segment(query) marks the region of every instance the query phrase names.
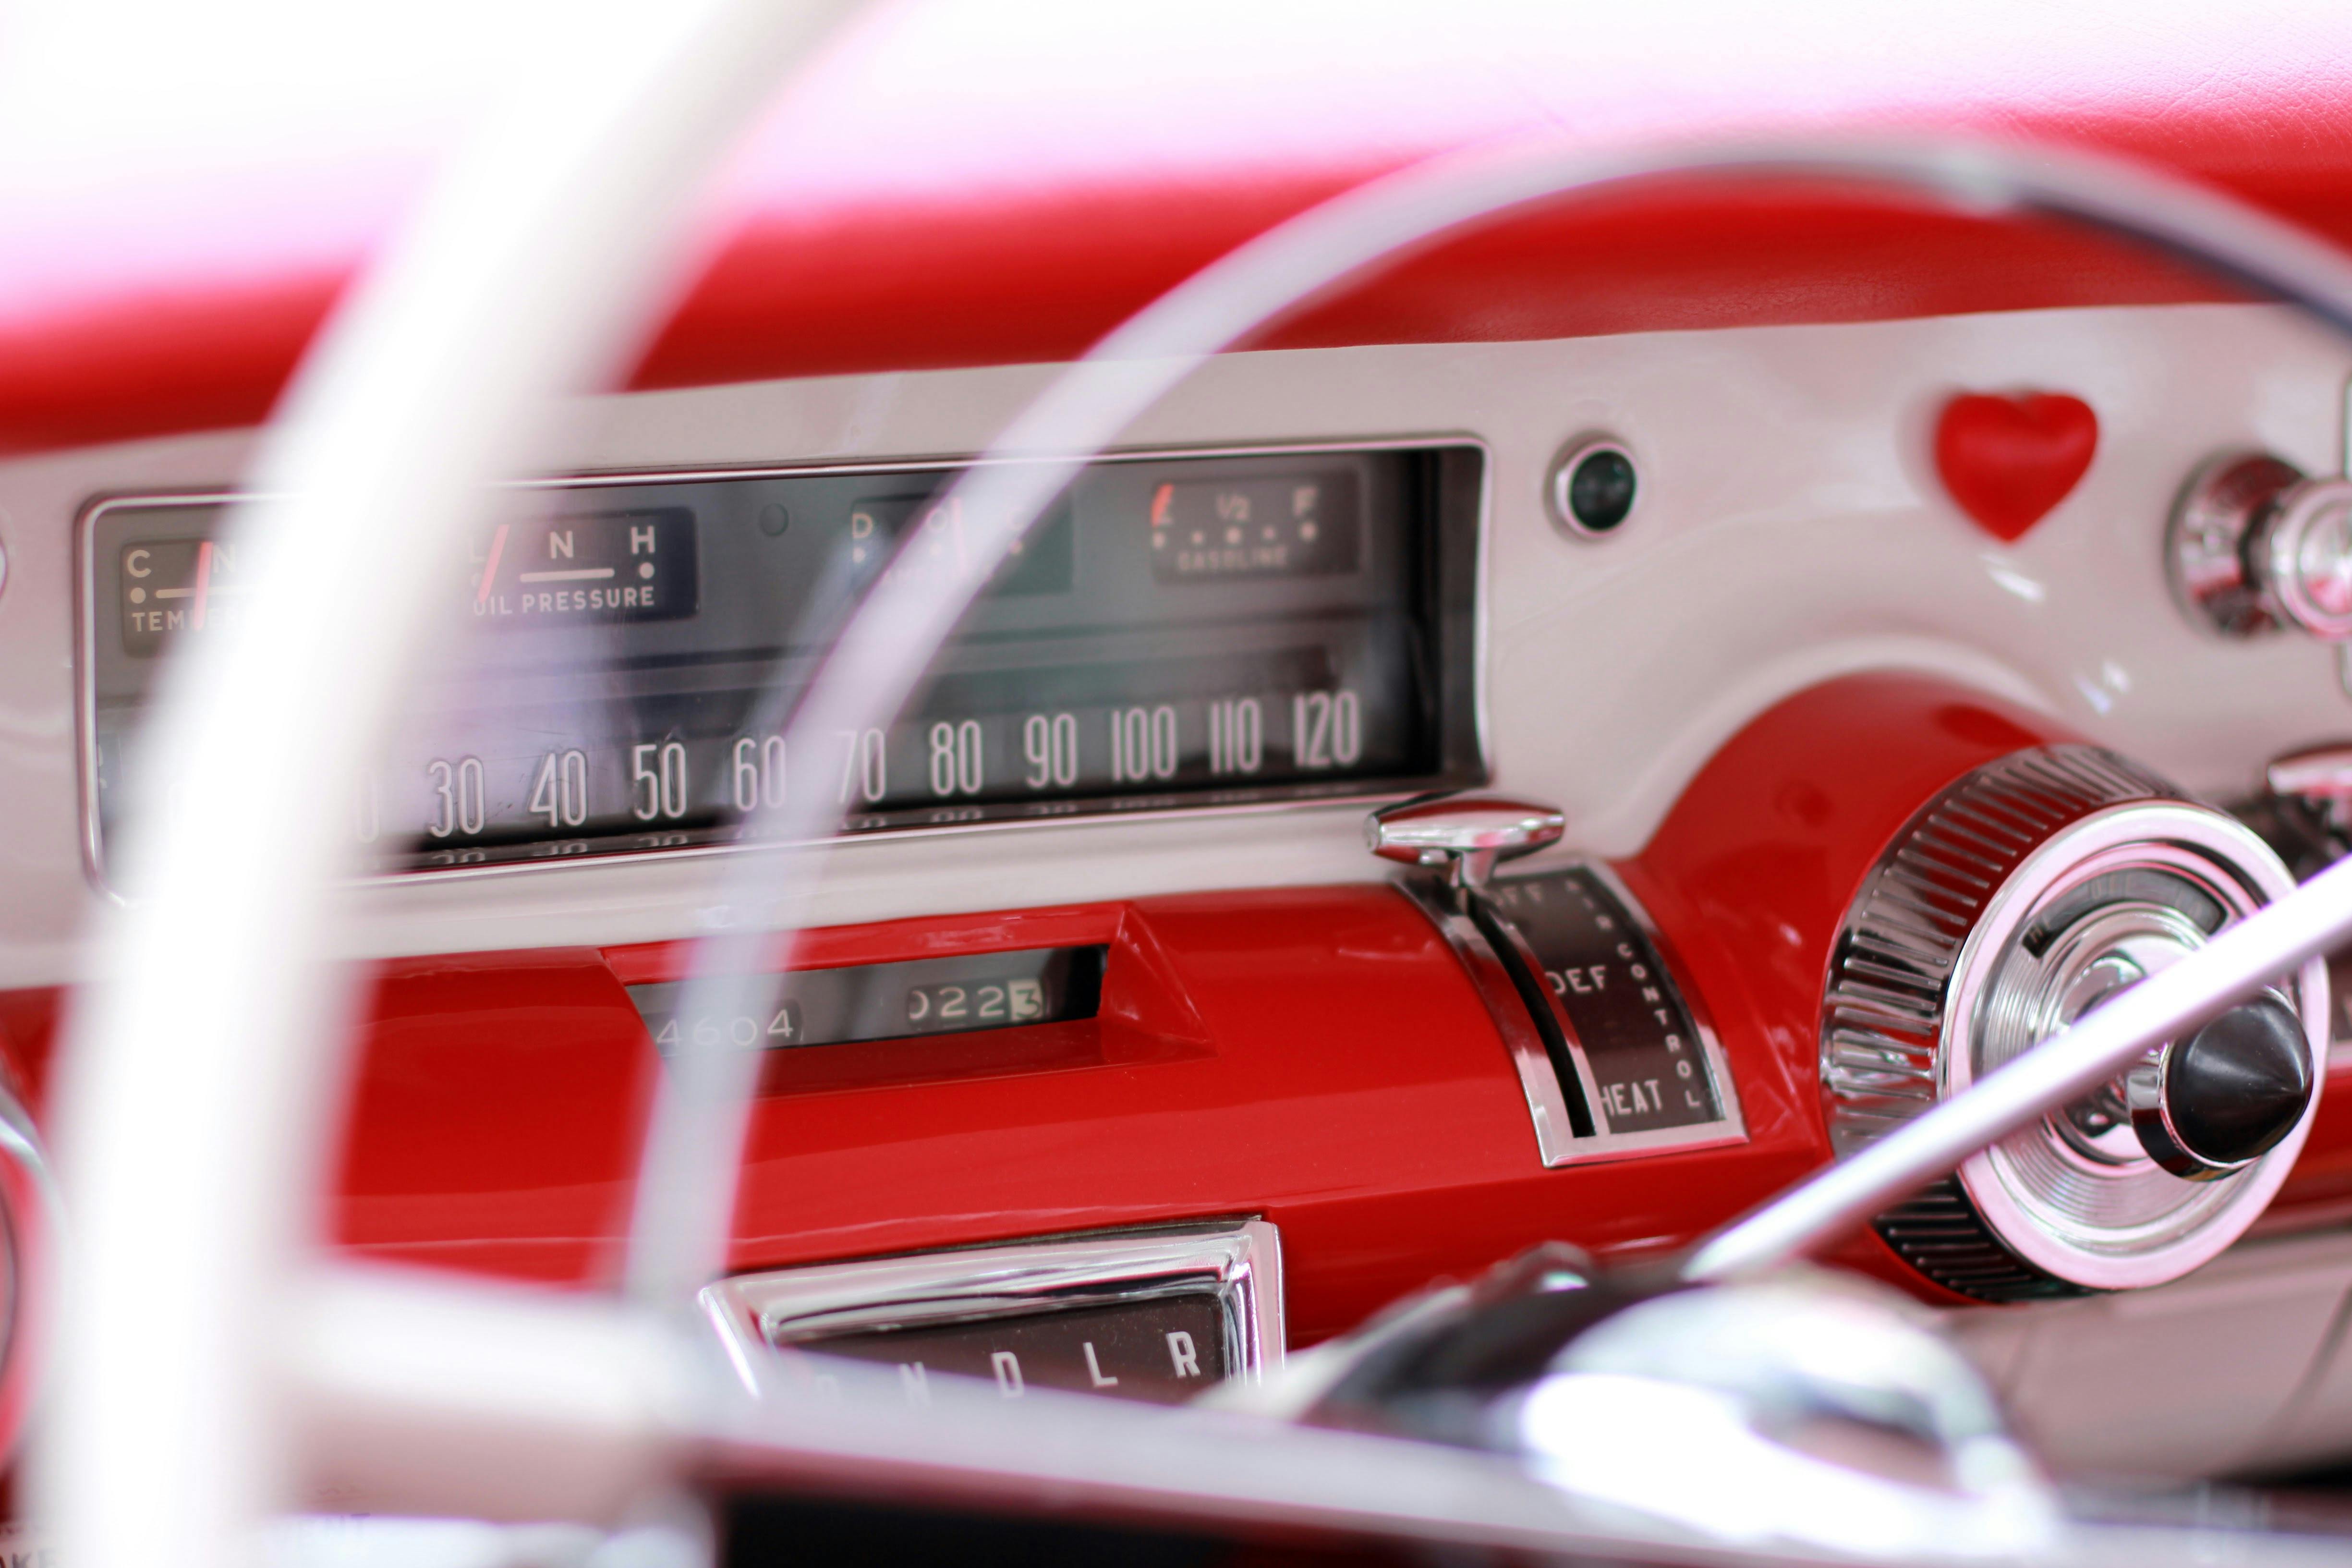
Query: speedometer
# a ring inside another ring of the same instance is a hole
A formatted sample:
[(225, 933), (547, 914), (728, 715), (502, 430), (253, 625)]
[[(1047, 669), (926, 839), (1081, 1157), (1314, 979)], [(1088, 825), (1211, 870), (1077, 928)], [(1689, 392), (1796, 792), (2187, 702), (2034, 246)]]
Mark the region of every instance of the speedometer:
[[(1079, 816), (1248, 807), (1475, 784), (1483, 777), (1472, 696), (1473, 599), (1484, 455), (1468, 445), (1434, 445), (1124, 457), (1092, 463), (998, 576), (895, 724), (833, 737), (815, 755), (786, 755), (782, 721), (849, 597), (881, 574), (930, 570), (964, 549), (951, 464), (594, 476), (517, 488), (509, 512), (448, 567), (440, 662), (416, 679), (401, 742), (373, 774), (351, 781), (352, 829), (376, 871), (428, 869), (703, 847), (741, 842), (751, 814), (803, 790), (827, 793), (854, 834), (1055, 820)], [(216, 537), (227, 497), (109, 499), (84, 516), (81, 685), (91, 855), (100, 868), (129, 800), (154, 804), (139, 766), (139, 715), (170, 651), (232, 622), (245, 584), (234, 545)]]

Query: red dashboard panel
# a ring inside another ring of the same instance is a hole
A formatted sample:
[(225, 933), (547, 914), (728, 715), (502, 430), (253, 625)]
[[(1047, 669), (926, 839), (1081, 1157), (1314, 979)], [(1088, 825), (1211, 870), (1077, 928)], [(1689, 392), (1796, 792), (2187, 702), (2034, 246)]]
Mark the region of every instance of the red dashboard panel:
[[(1740, 1016), (1717, 1020), (1753, 1135), (1748, 1145), (1559, 1169), (1543, 1166), (1513, 1066), (1484, 1005), (1436, 929), (1392, 888), (1374, 885), (1150, 899), (1125, 904), (922, 920), (806, 932), (792, 960), (809, 968), (1098, 941), (1109, 945), (1100, 1017), (1076, 1024), (781, 1053), (756, 1113), (737, 1220), (736, 1268), (751, 1268), (1179, 1219), (1262, 1214), (1282, 1227), (1291, 1334), (1303, 1343), (1339, 1331), (1437, 1274), (1467, 1275), (1539, 1240), (1564, 1238), (1601, 1251), (1661, 1248), (1768, 1194), (1825, 1156), (1808, 1065), (1780, 1054)], [(383, 966), (367, 1028), (331, 1227), (340, 1244), (383, 1258), (552, 1282), (584, 1283), (612, 1277), (632, 1194), (631, 1173), (658, 1057), (623, 985), (678, 976), (690, 949), (666, 945), (400, 961)], [(0, 1021), (38, 1100), (61, 996), (47, 990), (0, 996)]]
[[(1543, 1167), (1512, 1067), (1482, 1005), (1437, 931), (1391, 889), (1369, 886), (1159, 899), (1097, 908), (921, 921), (810, 933), (793, 961), (815, 967), (1097, 940), (1110, 946), (1100, 1018), (1075, 1025), (828, 1049), (865, 1069), (771, 1079), (757, 1113), (738, 1217), (737, 1267), (765, 1267), (1175, 1219), (1261, 1213), (1283, 1228), (1292, 1330), (1304, 1342), (1336, 1332), (1438, 1272), (1468, 1273), (1538, 1240), (1562, 1237), (1601, 1250), (1656, 1247), (1685, 1238), (1694, 1221), (1755, 1202), (1822, 1156), (1806, 1075), (1790, 1073), (1752, 1032), (1727, 1021), (1722, 1033), (1757, 1137), (1748, 1146), (1557, 1171)], [(652, 1050), (617, 984), (676, 977), (685, 950), (667, 946), (532, 958), (538, 1005), (486, 998), (463, 1017), (471, 969), (401, 965), (384, 982), (359, 1101), (338, 1227), (344, 1243), (391, 1257), (552, 1278), (589, 1278), (604, 1267), (626, 1206), (625, 1135), (654, 1070)], [(597, 1098), (595, 1112), (541, 1110), (536, 1084), (561, 1068), (548, 1055), (585, 1021), (566, 1010), (595, 992), (607, 1000), (565, 1092)], [(416, 1149), (416, 1120), (436, 1113), (419, 1096), (467, 1105), (456, 1132)], [(562, 1161), (548, 1144), (575, 1122), (595, 1130)], [(1043, 1049), (1018, 1041), (1061, 1032)]]

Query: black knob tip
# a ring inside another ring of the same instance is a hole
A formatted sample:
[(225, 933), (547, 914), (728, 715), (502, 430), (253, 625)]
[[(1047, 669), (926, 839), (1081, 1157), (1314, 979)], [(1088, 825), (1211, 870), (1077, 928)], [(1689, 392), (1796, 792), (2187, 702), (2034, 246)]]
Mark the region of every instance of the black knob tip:
[(2190, 1153), (2215, 1165), (2232, 1166), (2252, 1161), (2278, 1144), (2300, 1121), (2312, 1098), (2315, 1074), (2303, 1025), (2294, 1011), (2276, 996), (2265, 994), (2240, 1005), (2175, 1044), (2167, 1059), (2163, 1085), (2165, 1118), (2177, 1142)]

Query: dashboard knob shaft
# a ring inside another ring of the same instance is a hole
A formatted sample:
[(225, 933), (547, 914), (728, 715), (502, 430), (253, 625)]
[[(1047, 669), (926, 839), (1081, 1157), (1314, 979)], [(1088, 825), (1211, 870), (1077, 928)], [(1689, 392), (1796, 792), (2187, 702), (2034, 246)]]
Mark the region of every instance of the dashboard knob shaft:
[(2329, 826), (2340, 829), (2352, 827), (2352, 744), (2338, 743), (2310, 748), (2280, 756), (2266, 765), (2265, 783), (2273, 795), (2301, 801), (2324, 816)]
[(2213, 1180), (2245, 1168), (2284, 1139), (2303, 1119), (2314, 1091), (2314, 1067), (2303, 1024), (2286, 1002), (2275, 994), (2263, 994), (2232, 1008), (2131, 1070), (2126, 1087), (2134, 1131), (2151, 1159), (2170, 1173), (2190, 1180)]
[(2269, 454), (2233, 453), (2213, 458), (2196, 470), (2175, 509), (2168, 535), (2168, 565), (2177, 593), (2191, 615), (2228, 637), (2250, 637), (2291, 627), (2331, 643), (2352, 640), (2352, 479), (2306, 477), (2294, 466)]
[(2252, 548), (2261, 553), (2260, 578), (2290, 623), (2315, 637), (2336, 642), (2352, 637), (2352, 481), (2305, 480), (2281, 494), (2259, 521)]
[(1499, 860), (1532, 852), (1559, 841), (1565, 831), (1565, 816), (1559, 808), (1494, 795), (1465, 794), (1417, 797), (1371, 813), (1366, 823), (1367, 846), (1379, 857), (1410, 865), (1443, 868), (1450, 886), (1474, 889), (1486, 882)]

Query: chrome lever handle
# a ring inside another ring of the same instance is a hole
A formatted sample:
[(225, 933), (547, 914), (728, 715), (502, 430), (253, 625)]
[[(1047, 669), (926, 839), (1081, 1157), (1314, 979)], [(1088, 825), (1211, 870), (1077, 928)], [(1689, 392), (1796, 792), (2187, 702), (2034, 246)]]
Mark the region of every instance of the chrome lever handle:
[(1499, 860), (1532, 852), (1559, 841), (1565, 831), (1565, 816), (1559, 808), (1496, 795), (1464, 794), (1418, 797), (1371, 813), (1366, 822), (1367, 847), (1382, 858), (1405, 864), (1441, 868), (1449, 888), (1472, 890), (1486, 883)]
[(2341, 832), (2352, 826), (2352, 743), (2337, 743), (2309, 748), (2280, 756), (2266, 765), (2265, 783), (2273, 795), (2299, 800), (2321, 811), (2329, 826)]

